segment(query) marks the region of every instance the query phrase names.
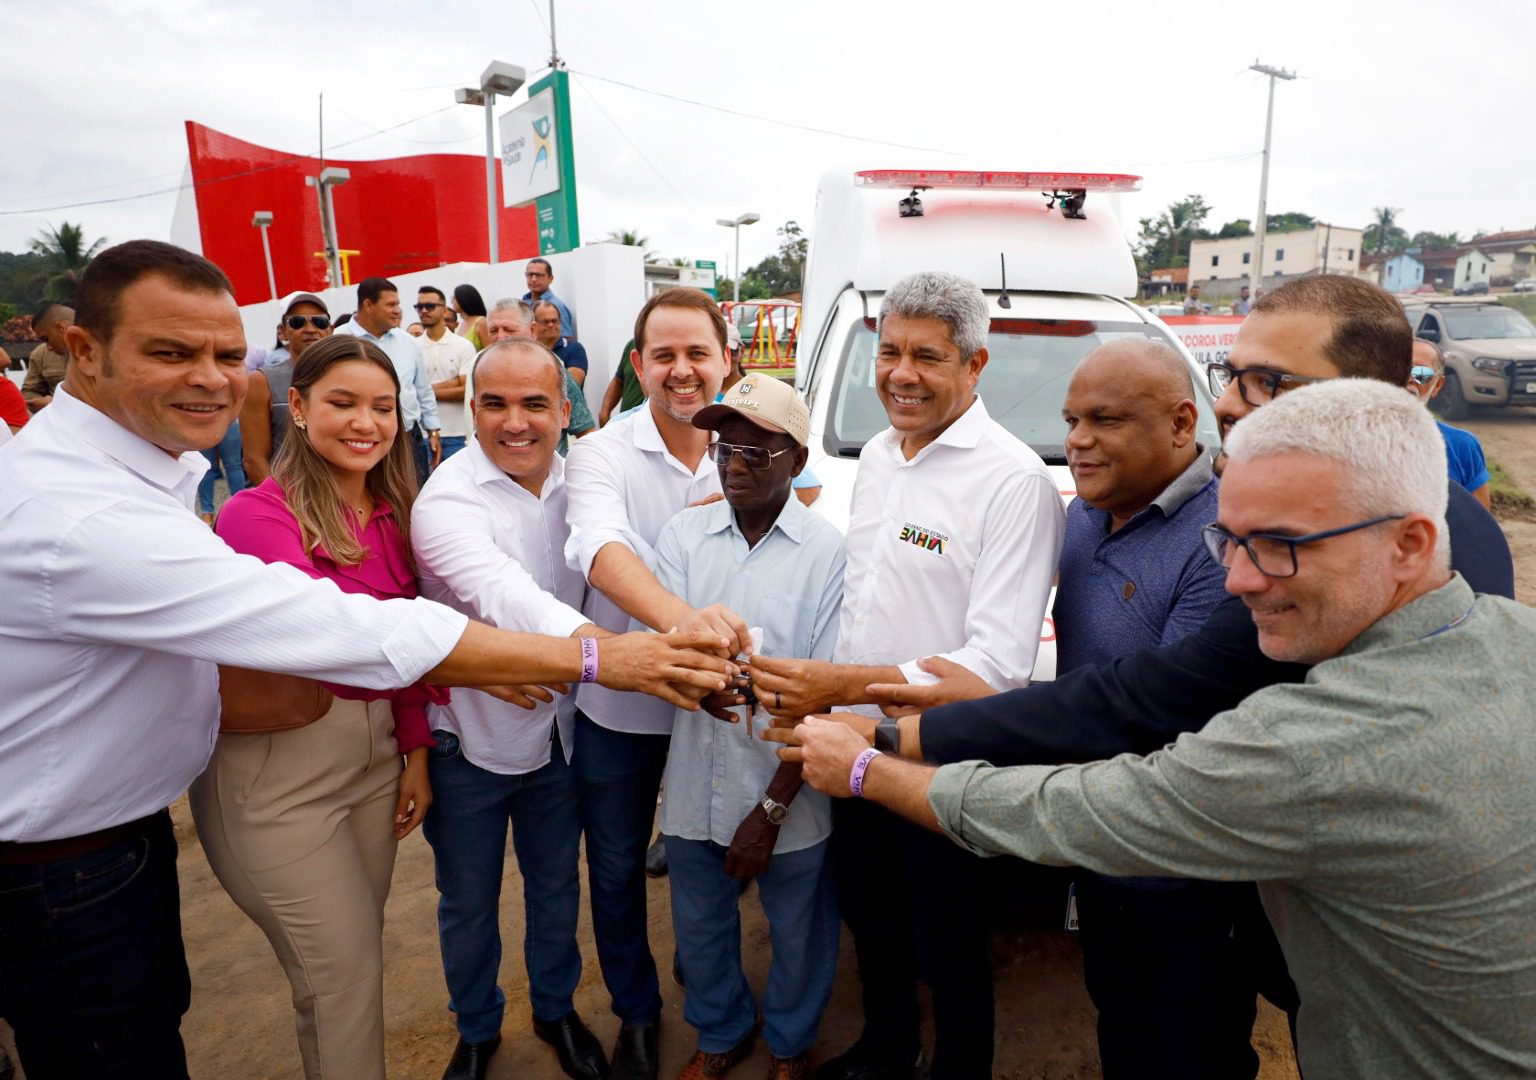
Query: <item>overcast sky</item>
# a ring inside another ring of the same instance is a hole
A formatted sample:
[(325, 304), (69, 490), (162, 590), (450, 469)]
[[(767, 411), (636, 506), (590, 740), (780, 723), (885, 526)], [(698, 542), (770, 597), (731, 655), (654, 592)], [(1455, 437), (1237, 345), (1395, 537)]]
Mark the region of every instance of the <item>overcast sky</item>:
[[(1520, 0), (1466, 6), (1413, 0), (1384, 3), (1036, 3), (1019, 0), (778, 0), (772, 4), (557, 0), (558, 49), (573, 73), (574, 130), (583, 239), (595, 241), (612, 229), (637, 229), (664, 255), (716, 259), (724, 272), (731, 236), (713, 221), (755, 210), (764, 220), (741, 233), (747, 266), (776, 247), (775, 228), (789, 218), (810, 227), (816, 178), (824, 169), (929, 166), (1126, 171), (1144, 175), (1144, 191), (1125, 201), (1127, 228), (1186, 193), (1202, 193), (1214, 209), (1207, 225), (1255, 215), (1267, 80), (1245, 69), (1256, 58), (1300, 73), (1277, 89), (1269, 210), (1306, 212), (1341, 226), (1365, 226), (1375, 205), (1399, 206), (1403, 228), (1461, 232), (1536, 227), (1536, 143), (1527, 120), (1536, 97), (1536, 3)], [(175, 192), (123, 199), (179, 185), (187, 157), (183, 121), (189, 118), (255, 143), (303, 153), (316, 147), (316, 96), (325, 91), (328, 145), (340, 159), (441, 152), (483, 153), (481, 112), (451, 105), (453, 86), (472, 83), (491, 58), (521, 64), (532, 74), (548, 65), (547, 0), (404, 5), (272, 0), (258, 6), (227, 0), (68, 0), (64, 5), (6, 5), (9, 50), (3, 80), (5, 154), (0, 156), (0, 250), (21, 250), (44, 226), (79, 221), (90, 237), (169, 239)], [(655, 95), (671, 95), (783, 123), (734, 116)]]

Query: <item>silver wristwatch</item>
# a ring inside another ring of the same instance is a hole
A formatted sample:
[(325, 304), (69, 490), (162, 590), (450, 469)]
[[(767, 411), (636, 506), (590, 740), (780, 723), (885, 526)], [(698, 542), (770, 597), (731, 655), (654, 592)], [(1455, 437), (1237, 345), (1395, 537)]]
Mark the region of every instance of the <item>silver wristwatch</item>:
[(787, 805), (776, 801), (770, 796), (765, 794), (760, 803), (770, 824), (779, 825), (786, 819), (789, 809)]

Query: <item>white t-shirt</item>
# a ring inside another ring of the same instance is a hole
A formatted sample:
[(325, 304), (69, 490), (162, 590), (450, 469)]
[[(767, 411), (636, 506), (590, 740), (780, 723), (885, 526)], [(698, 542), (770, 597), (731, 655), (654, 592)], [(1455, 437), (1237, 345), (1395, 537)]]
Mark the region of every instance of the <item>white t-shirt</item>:
[[(477, 354), (468, 339), (445, 331), (441, 339), (434, 342), (426, 332), (418, 340), (430, 383), (434, 384), (461, 376), (467, 377)], [(467, 394), (463, 402), (443, 401), (439, 410), (440, 435), (447, 437), (465, 437), (469, 429), (469, 411)]]

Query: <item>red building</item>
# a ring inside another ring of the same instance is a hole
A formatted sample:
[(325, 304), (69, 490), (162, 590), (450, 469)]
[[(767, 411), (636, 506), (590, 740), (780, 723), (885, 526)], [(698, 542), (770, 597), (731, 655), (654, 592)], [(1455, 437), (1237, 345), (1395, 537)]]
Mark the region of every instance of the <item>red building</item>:
[[(202, 252), (229, 275), (238, 303), (247, 304), (270, 298), (260, 234), (251, 222), (255, 210), (270, 210), (275, 218), (268, 230), (278, 295), (326, 286), (320, 213), (315, 191), (304, 179), (320, 173), (320, 160), (258, 146), (187, 120), (186, 129)], [(374, 275), (391, 276), (457, 262), (484, 262), (488, 253), (484, 156), (432, 154), (373, 161), (325, 160), (325, 166), (349, 168), (351, 179), (333, 189), (338, 248), (358, 252), (349, 257), (348, 276), (352, 283)], [(539, 253), (535, 211), (531, 206), (497, 211), (500, 260), (524, 259)]]

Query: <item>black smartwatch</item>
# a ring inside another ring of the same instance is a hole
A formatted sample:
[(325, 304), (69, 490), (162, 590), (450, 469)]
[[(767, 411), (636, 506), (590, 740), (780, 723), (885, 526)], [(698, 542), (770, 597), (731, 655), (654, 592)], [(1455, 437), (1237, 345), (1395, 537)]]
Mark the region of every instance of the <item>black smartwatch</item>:
[(877, 726), (874, 733), (874, 747), (885, 753), (899, 754), (900, 735), (899, 722), (894, 718), (888, 718), (881, 721)]

